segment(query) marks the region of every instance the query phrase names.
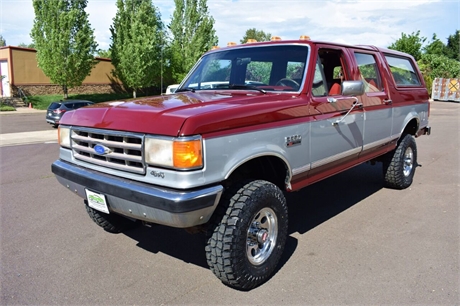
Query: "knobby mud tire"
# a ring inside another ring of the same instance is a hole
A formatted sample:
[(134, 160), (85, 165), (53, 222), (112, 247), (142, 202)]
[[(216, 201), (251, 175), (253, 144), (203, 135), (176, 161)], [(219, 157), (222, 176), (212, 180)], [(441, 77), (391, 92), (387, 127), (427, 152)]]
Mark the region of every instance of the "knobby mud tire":
[(384, 183), (386, 187), (397, 189), (404, 189), (408, 187), (412, 184), (415, 171), (418, 165), (417, 162), (417, 148), (415, 140), (412, 135), (406, 134), (400, 141), (397, 147), (394, 151), (387, 153), (384, 159), (383, 165)]
[(90, 207), (86, 204), (86, 210), (91, 219), (98, 225), (108, 232), (113, 233), (120, 233), (127, 230), (138, 226), (139, 222), (131, 220), (122, 216), (115, 214), (107, 214), (94, 209)]
[(221, 207), (217, 209), (216, 213), (210, 223), (211, 226), (207, 236), (206, 256), (209, 267), (222, 282), (236, 289), (243, 290), (250, 290), (265, 282), (271, 277), (277, 266), (282, 255), (287, 237), (288, 225), (288, 212), (285, 198), (281, 190), (275, 185), (267, 181), (258, 180), (240, 184), (226, 191), (222, 200)]

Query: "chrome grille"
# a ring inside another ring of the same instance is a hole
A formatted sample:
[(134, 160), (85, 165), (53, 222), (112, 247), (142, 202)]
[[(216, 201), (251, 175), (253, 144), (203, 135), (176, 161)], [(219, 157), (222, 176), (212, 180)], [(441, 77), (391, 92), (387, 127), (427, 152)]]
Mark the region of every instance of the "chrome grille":
[[(95, 164), (104, 167), (141, 174), (145, 174), (145, 169), (143, 157), (143, 135), (102, 130), (88, 129), (72, 128), (71, 137), (73, 154), (76, 159)], [(94, 147), (99, 144), (107, 149), (108, 153), (102, 154), (97, 154)]]

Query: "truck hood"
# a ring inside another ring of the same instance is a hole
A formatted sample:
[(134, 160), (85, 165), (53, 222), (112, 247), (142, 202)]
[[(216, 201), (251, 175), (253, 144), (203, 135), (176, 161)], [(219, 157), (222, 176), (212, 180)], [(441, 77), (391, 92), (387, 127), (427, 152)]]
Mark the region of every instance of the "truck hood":
[[(173, 136), (201, 134), (265, 123), (291, 118), (293, 113), (285, 110), (292, 107), (300, 97), (289, 94), (264, 94), (252, 91), (238, 91), (212, 92), (202, 91), (197, 93), (187, 92), (170, 95), (149, 97), (100, 103), (65, 113), (60, 121), (61, 125), (79, 126), (151, 134)], [(305, 108), (299, 112), (299, 108), (295, 111), (296, 115), (306, 115), (307, 109)], [(291, 101), (286, 105), (286, 100)]]

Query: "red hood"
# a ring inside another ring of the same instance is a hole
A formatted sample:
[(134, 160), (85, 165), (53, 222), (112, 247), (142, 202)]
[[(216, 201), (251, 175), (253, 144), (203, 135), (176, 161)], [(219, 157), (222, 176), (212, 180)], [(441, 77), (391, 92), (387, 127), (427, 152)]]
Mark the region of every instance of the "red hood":
[[(78, 126), (171, 136), (201, 134), (251, 125), (292, 118), (292, 113), (286, 112), (287, 108), (296, 107), (290, 103), (286, 104), (287, 100), (299, 102), (299, 98), (294, 97), (290, 94), (266, 94), (243, 91), (227, 91), (223, 92), (203, 92), (195, 93), (189, 92), (169, 95), (100, 103), (65, 113), (59, 124)], [(306, 115), (307, 108), (303, 108), (302, 114)]]

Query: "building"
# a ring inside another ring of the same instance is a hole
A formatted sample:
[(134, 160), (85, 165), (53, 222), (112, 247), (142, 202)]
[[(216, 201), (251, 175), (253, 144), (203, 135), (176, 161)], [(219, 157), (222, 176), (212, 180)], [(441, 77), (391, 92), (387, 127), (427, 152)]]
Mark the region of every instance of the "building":
[[(0, 47), (0, 74), (2, 77), (2, 81), (0, 85), (0, 90), (2, 97), (7, 97), (18, 96), (19, 88), (28, 96), (32, 95), (63, 94), (62, 86), (51, 83), (49, 79), (38, 66), (36, 58), (36, 50), (33, 49), (11, 46)], [(113, 66), (110, 59), (95, 57), (98, 62), (91, 72), (89, 76), (86, 77), (81, 86), (67, 89), (69, 94), (110, 93), (121, 91), (122, 89), (121, 83), (115, 79), (112, 75)]]

